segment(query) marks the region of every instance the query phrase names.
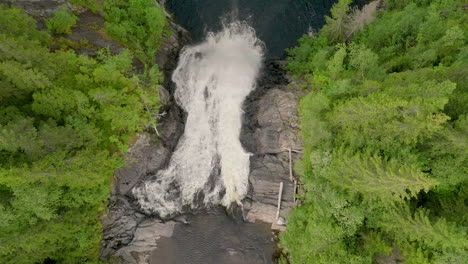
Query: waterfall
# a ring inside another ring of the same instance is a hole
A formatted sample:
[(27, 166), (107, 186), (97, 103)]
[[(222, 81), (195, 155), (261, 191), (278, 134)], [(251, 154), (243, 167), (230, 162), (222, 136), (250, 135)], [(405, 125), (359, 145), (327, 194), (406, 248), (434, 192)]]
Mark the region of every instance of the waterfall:
[(143, 210), (165, 217), (181, 211), (185, 208), (196, 208), (199, 204), (206, 205), (220, 204), (227, 206), (239, 202), (247, 195), (250, 154), (244, 150), (239, 140), (242, 120), (242, 104), (248, 94), (253, 90), (262, 60), (263, 44), (256, 36), (254, 30), (245, 23), (237, 22), (225, 25), (221, 32), (208, 34), (205, 41), (198, 45), (187, 47), (181, 53), (178, 65), (173, 74), (172, 79), (176, 85), (175, 100), (188, 113), (184, 133), (179, 141), (167, 168), (156, 173), (152, 179), (133, 189), (134, 194)]

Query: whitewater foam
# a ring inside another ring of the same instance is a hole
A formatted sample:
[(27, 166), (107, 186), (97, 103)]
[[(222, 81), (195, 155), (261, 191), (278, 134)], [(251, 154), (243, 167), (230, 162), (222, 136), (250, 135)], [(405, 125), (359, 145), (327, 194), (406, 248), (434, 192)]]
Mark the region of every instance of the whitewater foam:
[(175, 100), (187, 113), (187, 117), (184, 134), (181, 138), (167, 168), (158, 172), (153, 179), (133, 189), (133, 193), (137, 198), (142, 209), (149, 213), (156, 213), (163, 217), (179, 212), (186, 206), (193, 208), (197, 206), (196, 201), (202, 199), (204, 205), (217, 204), (228, 206), (232, 203), (240, 203), (247, 193), (249, 168), (249, 154), (243, 148), (239, 140), (243, 113), (242, 108), (243, 101), (254, 88), (257, 75), (261, 66), (263, 51), (263, 44), (256, 36), (254, 30), (245, 23), (238, 22), (227, 24), (221, 32), (208, 34), (206, 40), (201, 44), (185, 48), (181, 53), (178, 65), (173, 74), (172, 79), (176, 85)]

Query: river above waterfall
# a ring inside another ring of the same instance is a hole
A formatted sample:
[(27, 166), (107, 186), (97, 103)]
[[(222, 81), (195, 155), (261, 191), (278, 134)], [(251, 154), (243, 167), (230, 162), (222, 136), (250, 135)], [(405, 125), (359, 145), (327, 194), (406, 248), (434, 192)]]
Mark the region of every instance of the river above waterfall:
[[(222, 18), (236, 10), (239, 20), (246, 21), (256, 30), (257, 35), (266, 45), (266, 56), (269, 58), (281, 58), (285, 56), (285, 49), (293, 47), (297, 45), (297, 40), (303, 35), (320, 29), (324, 23), (324, 16), (329, 15), (331, 6), (338, 0), (166, 0), (166, 6), (174, 16), (177, 22), (191, 33), (194, 41), (201, 41), (209, 31), (219, 31), (222, 27)], [(352, 3), (361, 7), (365, 2), (365, 0), (356, 0)]]
[(270, 57), (279, 57), (284, 56), (284, 49), (295, 46), (298, 38), (312, 30), (316, 30), (322, 26), (324, 22), (323, 16), (327, 14), (335, 0), (221, 0), (170, 0), (166, 2), (167, 8), (174, 14), (176, 21), (190, 32), (195, 41), (201, 41), (204, 37), (207, 31), (217, 31), (222, 27), (221, 18), (236, 9), (238, 10), (238, 16), (240, 20), (248, 21), (256, 31), (259, 38), (266, 43), (267, 49), (267, 55)]

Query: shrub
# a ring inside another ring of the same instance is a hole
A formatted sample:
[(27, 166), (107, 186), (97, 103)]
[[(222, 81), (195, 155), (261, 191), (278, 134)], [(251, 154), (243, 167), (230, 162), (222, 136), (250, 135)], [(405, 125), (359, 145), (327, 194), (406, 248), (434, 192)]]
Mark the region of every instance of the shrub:
[(78, 22), (78, 17), (74, 15), (74, 14), (67, 10), (62, 10), (55, 12), (52, 17), (46, 20), (46, 25), (49, 30), (58, 34), (71, 34), (71, 28), (76, 25), (77, 20)]

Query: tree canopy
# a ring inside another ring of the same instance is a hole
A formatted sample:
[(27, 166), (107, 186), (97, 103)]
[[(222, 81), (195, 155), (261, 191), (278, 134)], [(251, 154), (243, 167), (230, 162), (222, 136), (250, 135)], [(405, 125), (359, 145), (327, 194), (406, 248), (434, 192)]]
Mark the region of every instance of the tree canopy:
[[(135, 132), (140, 131), (154, 121), (153, 116), (159, 105), (157, 94), (158, 74), (138, 74), (132, 64), (134, 55), (129, 49), (113, 55), (107, 48), (100, 51), (96, 57), (78, 54), (71, 50), (62, 49), (53, 51), (49, 48), (54, 40), (48, 33), (37, 29), (36, 21), (18, 9), (0, 6), (0, 256), (0, 263), (41, 263), (47, 259), (62, 263), (97, 263), (99, 255), (99, 242), (101, 238), (101, 224), (99, 218), (104, 212), (106, 200), (109, 194), (112, 176), (116, 168), (123, 166), (123, 154)], [(66, 9), (54, 14), (46, 23), (50, 30), (63, 34), (71, 33), (71, 22), (76, 23), (76, 17)], [(148, 61), (150, 67), (156, 67)]]
[[(287, 68), (307, 91), (300, 104), (301, 128), (305, 143), (303, 159), (296, 165), (305, 189), (305, 195), (301, 197), (302, 204), (296, 207), (290, 215), (286, 231), (281, 237), (281, 244), (288, 254), (282, 261), (292, 263), (375, 263), (377, 256), (400, 255), (403, 263), (465, 263), (468, 256), (467, 230), (468, 136), (467, 110), (468, 100), (467, 71), (468, 67), (467, 52), (468, 17), (462, 0), (439, 0), (435, 1), (413, 0), (399, 1), (395, 0), (371, 2), (360, 11), (349, 7), (351, 1), (341, 0), (331, 9), (331, 17), (326, 18), (327, 23), (317, 35), (301, 37), (299, 46), (289, 50), (289, 58)], [(363, 23), (350, 29), (349, 22), (357, 20)], [(365, 13), (366, 18), (356, 18)]]

